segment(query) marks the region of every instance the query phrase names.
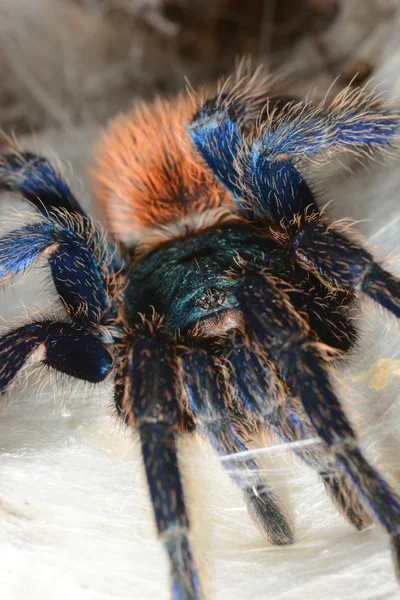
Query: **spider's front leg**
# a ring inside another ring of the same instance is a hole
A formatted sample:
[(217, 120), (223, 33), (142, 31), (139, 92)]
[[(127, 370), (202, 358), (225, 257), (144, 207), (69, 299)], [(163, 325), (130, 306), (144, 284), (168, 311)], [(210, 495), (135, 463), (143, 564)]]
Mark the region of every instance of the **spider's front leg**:
[(11, 384), (28, 359), (33, 359), (70, 376), (93, 383), (97, 383), (104, 380), (112, 369), (113, 359), (101, 339), (83, 327), (65, 322), (48, 320), (22, 326), (0, 337), (0, 393), (5, 392)]
[[(232, 386), (239, 392), (243, 402), (263, 423), (265, 427), (275, 433), (286, 443), (311, 440), (317, 437), (316, 431), (296, 398), (289, 398), (290, 392), (276, 377), (273, 366), (266, 361), (262, 345), (253, 343), (249, 338), (233, 340), (233, 346), (229, 354), (230, 369), (228, 371)], [(338, 464), (332, 452), (321, 444), (314, 444), (304, 447), (294, 444), (294, 453), (309, 466), (317, 471), (334, 503), (340, 511), (357, 530), (363, 529), (370, 524), (370, 517), (352, 488), (351, 481)]]
[(174, 347), (160, 339), (157, 325), (151, 324), (150, 328), (136, 332), (130, 348), (126, 348), (125, 360), (117, 369), (115, 395), (116, 407), (122, 419), (129, 425), (137, 429), (140, 437), (144, 464), (158, 532), (169, 558), (171, 578), (172, 594), (174, 600), (198, 600), (200, 596), (200, 588), (189, 543), (189, 521), (185, 507), (177, 457), (176, 438), (180, 428), (181, 411), (178, 402), (177, 370), (175, 351)]
[[(333, 453), (328, 450), (324, 445), (318, 443), (304, 448), (294, 446), (294, 452), (304, 463), (318, 472), (327, 492), (338, 509), (357, 530), (362, 530), (371, 524), (371, 518), (353, 487), (350, 479), (337, 462)], [(267, 416), (266, 425), (273, 431), (286, 443), (291, 443), (315, 438), (317, 433), (295, 399), (287, 399), (285, 406), (278, 407)]]
[(367, 502), (391, 537), (397, 574), (400, 570), (400, 498), (366, 460), (358, 447), (355, 434), (333, 390), (325, 371), (324, 358), (319, 347), (311, 342), (308, 337), (308, 327), (304, 320), (297, 314), (287, 294), (280, 290), (273, 279), (264, 275), (254, 274), (247, 276), (241, 300), (242, 309), (249, 329), (270, 358), (278, 367), (293, 393), (300, 398), (305, 411), (318, 434), (338, 463), (352, 481), (362, 498)]
[[(272, 544), (281, 545), (293, 543), (294, 538), (292, 526), (278, 498), (266, 482), (256, 461), (248, 455), (248, 449), (243, 440), (248, 432), (240, 430), (243, 422), (256, 421), (262, 417), (254, 404), (240, 407), (237, 402), (236, 409), (238, 413), (235, 418), (233, 404), (235, 400), (223, 377), (218, 377), (218, 366), (212, 356), (205, 350), (198, 347), (192, 347), (185, 350), (181, 358), (182, 363), (183, 383), (188, 400), (189, 410), (193, 415), (197, 426), (205, 435), (218, 454), (223, 460), (223, 464), (232, 479), (242, 491), (249, 513), (258, 528)], [(259, 384), (261, 388), (265, 382), (261, 380)]]
[[(182, 411), (187, 409), (223, 460), (233, 479), (243, 491), (250, 513), (260, 528), (273, 543), (280, 544), (293, 542), (293, 534), (289, 523), (276, 497), (263, 479), (258, 466), (250, 457), (235, 457), (235, 453), (248, 450), (235, 429), (235, 423), (226, 403), (227, 391), (221, 389), (216, 364), (212, 356), (205, 350), (196, 346), (182, 348), (178, 359), (175, 346), (166, 341), (166, 334), (156, 321), (139, 327), (134, 331), (132, 339), (124, 340), (125, 349), (120, 352), (121, 361), (116, 370), (115, 402), (119, 414), (126, 423), (139, 431), (145, 468), (158, 532), (169, 557), (173, 597), (177, 600), (197, 600), (201, 593), (189, 543), (189, 522), (186, 511), (179, 472), (175, 438), (181, 431)], [(180, 400), (183, 391), (188, 406)]]

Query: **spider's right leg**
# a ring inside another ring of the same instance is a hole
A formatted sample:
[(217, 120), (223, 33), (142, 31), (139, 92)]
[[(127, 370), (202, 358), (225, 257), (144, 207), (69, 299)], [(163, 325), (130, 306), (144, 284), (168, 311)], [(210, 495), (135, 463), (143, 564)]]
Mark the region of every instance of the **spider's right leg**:
[(240, 130), (240, 125), (244, 118), (246, 106), (235, 97), (236, 91), (231, 94), (218, 96), (206, 102), (194, 117), (190, 127), (191, 138), (207, 165), (233, 196), (244, 214), (251, 219), (255, 218), (271, 219), (277, 222), (283, 219), (289, 223), (297, 213), (303, 214), (308, 207), (318, 210), (313, 194), (303, 178), (284, 152), (280, 153), (279, 160), (263, 152), (260, 142), (251, 144), (245, 139)]
[(178, 401), (176, 385), (176, 361), (174, 348), (156, 337), (158, 328), (154, 326), (147, 331), (136, 332), (130, 348), (126, 349), (127, 354), (117, 368), (115, 394), (115, 401), (118, 412), (124, 421), (139, 432), (144, 463), (158, 533), (168, 555), (170, 566), (172, 596), (174, 600), (197, 600), (202, 596), (195, 568), (189, 541), (189, 521), (186, 510), (179, 470), (176, 443), (181, 413)]
[(348, 476), (362, 499), (367, 502), (391, 537), (396, 573), (400, 577), (400, 498), (391, 488), (379, 473), (365, 459), (357, 443), (356, 436), (333, 390), (326, 372), (325, 360), (319, 346), (309, 342), (307, 324), (296, 312), (287, 294), (277, 287), (276, 281), (263, 275), (249, 275), (244, 287), (241, 305), (247, 325), (269, 357), (277, 366), (293, 393), (300, 398), (304, 409), (313, 426), (327, 449), (334, 454), (336, 461)]
[(260, 122), (253, 118), (251, 135), (240, 133), (248, 127), (247, 110), (251, 112), (254, 99), (244, 80), (242, 88), (236, 86), (227, 94), (221, 94), (206, 102), (194, 117), (190, 127), (191, 138), (208, 166), (236, 200), (240, 208), (251, 218), (270, 218), (279, 223), (282, 219), (287, 226), (295, 217), (320, 212), (313, 194), (297, 167), (298, 159), (324, 150), (326, 155), (347, 149), (361, 153), (377, 148), (383, 149), (398, 139), (400, 122), (398, 113), (380, 106), (379, 101), (361, 90), (344, 90), (328, 106), (324, 101), (314, 106), (309, 102), (290, 102), (274, 106), (273, 97), (266, 105), (266, 110), (259, 112)]
[(113, 359), (100, 337), (80, 326), (65, 322), (47, 320), (26, 325), (10, 331), (0, 337), (0, 394), (5, 392), (12, 383), (18, 373), (29, 359), (33, 359), (70, 376), (94, 383), (102, 382), (112, 370)]
[[(362, 530), (371, 524), (371, 516), (365, 509), (354, 489), (349, 478), (337, 462), (333, 454), (319, 442), (303, 447), (294, 447), (295, 454), (306, 464), (317, 471), (325, 487), (327, 492), (338, 509), (357, 530)], [(283, 442), (290, 443), (317, 438), (317, 433), (300, 407), (295, 408), (289, 400), (286, 406), (279, 407), (268, 416), (267, 423), (268, 427), (278, 435)]]
[(272, 544), (281, 545), (293, 543), (293, 531), (289, 520), (279, 500), (266, 482), (256, 461), (249, 456), (248, 449), (242, 440), (240, 434), (240, 420), (248, 421), (249, 416), (256, 420), (257, 416), (249, 409), (245, 417), (232, 417), (228, 409), (230, 402), (229, 393), (223, 381), (218, 381), (217, 367), (212, 358), (205, 350), (193, 347), (185, 351), (182, 356), (183, 383), (189, 403), (189, 410), (193, 413), (197, 426), (206, 436), (223, 461), (223, 465), (232, 479), (242, 490), (250, 516), (258, 528)]
[(318, 435), (297, 399), (288, 397), (288, 391), (283, 387), (279, 390), (279, 384), (274, 380), (272, 367), (267, 365), (264, 356), (259, 354), (259, 348), (251, 346), (249, 340), (244, 344), (242, 339), (233, 340), (233, 346), (229, 356), (231, 384), (238, 390), (243, 403), (251, 407), (252, 412), (260, 415), (265, 426), (276, 434), (286, 443), (295, 443), (293, 449), (297, 456), (309, 466), (317, 471), (321, 478), (329, 495), (342, 514), (358, 529), (362, 529), (370, 523), (370, 518), (359, 499), (348, 477), (339, 466), (333, 453), (320, 443), (303, 446), (295, 442), (315, 439)]

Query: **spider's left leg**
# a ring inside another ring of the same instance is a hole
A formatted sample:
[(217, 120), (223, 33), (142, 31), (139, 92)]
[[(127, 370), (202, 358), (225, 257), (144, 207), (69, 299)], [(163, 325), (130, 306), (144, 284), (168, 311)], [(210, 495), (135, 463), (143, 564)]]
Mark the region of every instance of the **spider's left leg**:
[(281, 545), (293, 542), (293, 531), (288, 518), (278, 499), (264, 479), (257, 462), (248, 455), (248, 449), (240, 437), (240, 421), (253, 419), (257, 416), (249, 410), (243, 418), (244, 406), (239, 418), (234, 419), (227, 408), (233, 403), (228, 390), (223, 381), (218, 381), (218, 368), (211, 357), (205, 350), (192, 347), (182, 354), (183, 383), (189, 403), (189, 411), (193, 413), (198, 428), (202, 430), (223, 461), (223, 465), (232, 479), (243, 492), (249, 513), (256, 525), (272, 544)]
[[(60, 215), (70, 215), (75, 222), (80, 224), (81, 234), (90, 237), (97, 236), (97, 243), (99, 247), (105, 244), (104, 238), (98, 235), (80, 204), (57, 168), (48, 159), (30, 152), (21, 152), (14, 149), (0, 155), (0, 191), (9, 191), (19, 195), (29, 202), (46, 218), (59, 219)], [(116, 249), (109, 243), (108, 248), (112, 261), (109, 266), (116, 272), (124, 267)]]
[(286, 293), (278, 288), (274, 279), (263, 275), (253, 274), (247, 276), (241, 300), (241, 305), (247, 325), (267, 354), (278, 366), (293, 393), (300, 398), (305, 411), (317, 433), (333, 454), (337, 462), (350, 478), (360, 494), (370, 506), (391, 537), (395, 560), (396, 572), (400, 572), (400, 499), (380, 475), (366, 460), (358, 447), (355, 434), (332, 388), (325, 370), (325, 361), (319, 346), (309, 341), (308, 334), (308, 327), (304, 320), (297, 314)]
[(122, 419), (129, 425), (136, 428), (139, 432), (144, 463), (157, 529), (169, 559), (171, 578), (172, 597), (176, 600), (197, 600), (202, 596), (189, 543), (189, 521), (186, 510), (177, 457), (176, 439), (180, 429), (181, 416), (176, 383), (176, 360), (174, 348), (156, 337), (158, 328), (155, 326), (144, 332), (140, 331), (136, 332), (130, 348), (126, 348), (127, 356), (122, 364), (117, 366), (115, 396), (116, 407)]

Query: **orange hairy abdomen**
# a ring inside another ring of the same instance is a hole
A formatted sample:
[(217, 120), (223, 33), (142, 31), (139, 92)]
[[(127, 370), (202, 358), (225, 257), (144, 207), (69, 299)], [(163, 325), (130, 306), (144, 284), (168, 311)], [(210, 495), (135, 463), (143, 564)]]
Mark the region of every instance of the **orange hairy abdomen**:
[(191, 141), (188, 131), (188, 125), (197, 109), (189, 97), (182, 94), (170, 101), (158, 99), (150, 104), (140, 103), (130, 114), (118, 116), (112, 120), (94, 152), (95, 167), (91, 172), (95, 195), (109, 230), (116, 239), (128, 244), (138, 241), (150, 231), (188, 220), (209, 210), (233, 204), (231, 198), (207, 168)]

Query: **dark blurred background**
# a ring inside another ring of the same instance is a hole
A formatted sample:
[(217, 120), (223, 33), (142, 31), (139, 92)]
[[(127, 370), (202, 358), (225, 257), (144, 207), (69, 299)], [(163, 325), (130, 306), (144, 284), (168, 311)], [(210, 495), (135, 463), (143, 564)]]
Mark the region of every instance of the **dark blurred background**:
[(385, 60), (400, 47), (400, 0), (17, 0), (0, 0), (0, 128), (20, 134), (48, 126), (65, 126), (103, 122), (109, 116), (128, 107), (135, 97), (175, 91), (185, 85), (185, 76), (194, 85), (210, 81), (232, 69), (236, 57), (249, 54), (275, 72), (283, 73), (296, 81), (305, 92), (313, 85), (326, 89), (337, 76), (337, 88), (353, 81), (359, 85), (372, 76)]

